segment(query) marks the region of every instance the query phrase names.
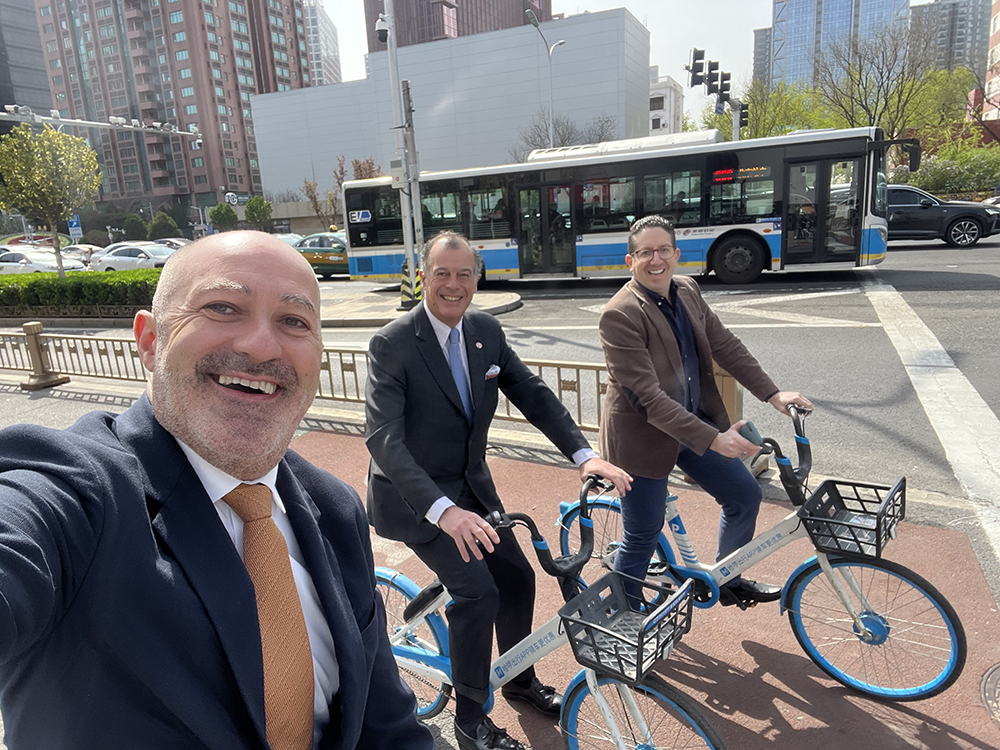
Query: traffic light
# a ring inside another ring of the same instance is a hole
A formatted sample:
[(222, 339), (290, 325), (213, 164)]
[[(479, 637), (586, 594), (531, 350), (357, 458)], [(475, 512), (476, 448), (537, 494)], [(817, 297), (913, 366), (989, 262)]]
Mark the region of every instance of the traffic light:
[(718, 89), (719, 97), (724, 103), (729, 101), (731, 86), (731, 73), (727, 72), (721, 72), (720, 75)]
[(705, 81), (707, 88), (707, 94), (710, 95), (719, 93), (719, 63), (716, 61), (707, 61), (707, 70), (705, 76)]
[(701, 49), (693, 48), (691, 55), (691, 62), (688, 68), (690, 75), (689, 86), (694, 87), (701, 86), (704, 82), (704, 59), (705, 51)]
[(740, 129), (748, 127), (749, 105), (746, 103), (742, 103), (740, 107), (739, 124)]

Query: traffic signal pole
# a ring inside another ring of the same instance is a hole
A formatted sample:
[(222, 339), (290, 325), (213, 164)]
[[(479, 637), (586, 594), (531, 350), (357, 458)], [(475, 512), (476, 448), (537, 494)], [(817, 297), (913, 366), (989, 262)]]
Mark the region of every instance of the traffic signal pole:
[(730, 109), (732, 121), (732, 129), (733, 133), (732, 138), (734, 142), (740, 140), (740, 132), (742, 108), (742, 102), (739, 100), (730, 98)]

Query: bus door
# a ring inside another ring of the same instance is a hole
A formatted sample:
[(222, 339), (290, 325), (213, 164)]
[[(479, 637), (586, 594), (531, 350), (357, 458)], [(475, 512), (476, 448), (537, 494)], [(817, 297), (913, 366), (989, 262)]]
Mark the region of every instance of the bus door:
[(523, 186), (518, 189), (519, 205), (517, 234), (520, 269), (521, 274), (544, 273), (575, 273), (576, 266), (572, 203), (572, 185)]
[(857, 262), (860, 256), (861, 240), (861, 208), (863, 199), (862, 166), (860, 159), (829, 159), (787, 164), (786, 171), (786, 196), (783, 221), (784, 265), (832, 262)]

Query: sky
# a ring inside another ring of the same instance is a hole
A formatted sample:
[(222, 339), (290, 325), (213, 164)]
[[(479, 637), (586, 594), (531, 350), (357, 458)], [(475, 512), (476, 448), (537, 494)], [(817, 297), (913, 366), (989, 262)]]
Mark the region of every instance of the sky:
[[(687, 75), (684, 69), (692, 47), (706, 49), (706, 59), (719, 60), (721, 70), (731, 72), (734, 94), (749, 84), (752, 74), (753, 29), (770, 26), (773, 3), (769, 0), (552, 0), (553, 12), (568, 15), (625, 7), (650, 30), (650, 64), (659, 66), (660, 76), (671, 76), (685, 87), (685, 110), (697, 118), (708, 99), (701, 95), (701, 89), (687, 89)], [(364, 56), (367, 50), (363, 0), (322, 0), (337, 29), (340, 44), (342, 73), (344, 81), (364, 78)]]

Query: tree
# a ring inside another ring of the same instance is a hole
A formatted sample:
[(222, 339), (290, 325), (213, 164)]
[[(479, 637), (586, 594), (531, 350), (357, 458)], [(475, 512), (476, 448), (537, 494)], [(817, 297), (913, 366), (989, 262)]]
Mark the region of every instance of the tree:
[(38, 133), (33, 133), (30, 125), (24, 122), (0, 138), (0, 209), (17, 211), (38, 225), (46, 224), (52, 232), (52, 243), (60, 279), (65, 276), (57, 231), (57, 224), (70, 218), (81, 207), (91, 204), (96, 196), (100, 181), (96, 154), (84, 139), (56, 131), (47, 125)]
[(302, 196), (299, 190), (287, 189), (275, 192), (264, 191), (264, 197), (272, 203), (277, 203), (296, 202), (301, 200)]
[[(556, 113), (553, 118), (553, 147), (560, 147), (608, 141), (617, 137), (617, 118), (611, 115), (601, 115), (582, 128), (567, 116)], [(548, 110), (541, 109), (529, 125), (519, 132), (520, 141), (509, 148), (509, 155), (514, 162), (524, 162), (531, 150), (549, 148)]]
[(321, 198), (319, 194), (317, 182), (313, 180), (304, 179), (302, 191), (310, 205), (314, 214), (324, 227), (329, 227), (334, 221), (334, 216), (328, 201)]
[(816, 86), (821, 98), (843, 124), (849, 127), (881, 126), (889, 139), (900, 138), (916, 119), (916, 106), (929, 83), (927, 73), (933, 68), (933, 30), (916, 22), (908, 27), (896, 21), (866, 35), (832, 43), (823, 53), (814, 59)]
[(272, 204), (261, 196), (254, 196), (249, 199), (245, 206), (245, 220), (261, 231), (266, 231), (270, 223), (272, 211)]
[[(376, 165), (373, 157), (369, 157), (362, 160), (356, 159), (352, 160), (353, 179), (367, 179), (382, 176), (382, 171), (380, 165)], [(339, 169), (343, 169), (342, 162)]]
[[(772, 137), (786, 134), (794, 130), (829, 126), (831, 118), (822, 103), (817, 101), (817, 95), (799, 85), (791, 85), (781, 82), (772, 88), (759, 79), (755, 79), (739, 93), (738, 99), (749, 106), (748, 126), (740, 131), (740, 139)], [(702, 127), (718, 129), (728, 141), (732, 139), (732, 113), (728, 109), (721, 114), (716, 114), (714, 106), (706, 105), (701, 115)]]
[(161, 210), (156, 215), (149, 225), (147, 235), (148, 240), (155, 240), (168, 237), (177, 237), (179, 233), (179, 228), (173, 218), (167, 213)]
[(145, 240), (148, 234), (148, 227), (146, 222), (138, 214), (130, 213), (125, 216), (122, 224), (125, 240)]
[(237, 226), (239, 219), (234, 209), (226, 203), (219, 203), (210, 210), (209, 215), (210, 221), (214, 230), (222, 232), (232, 230)]

